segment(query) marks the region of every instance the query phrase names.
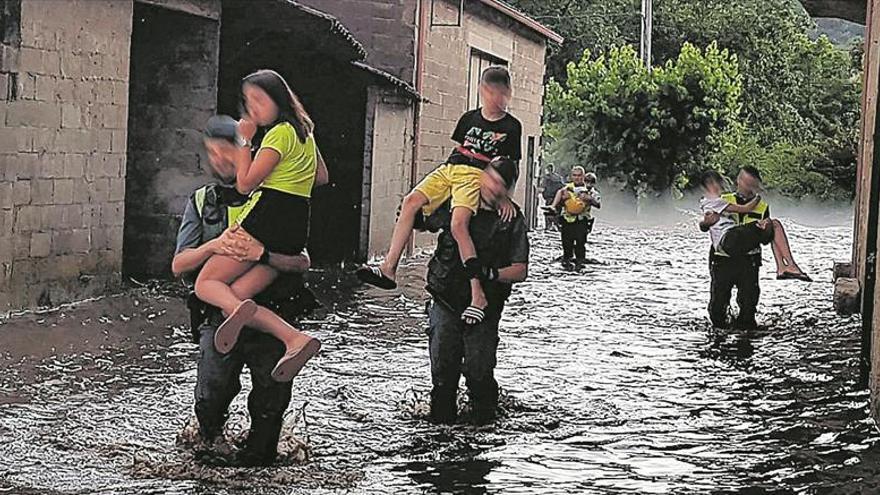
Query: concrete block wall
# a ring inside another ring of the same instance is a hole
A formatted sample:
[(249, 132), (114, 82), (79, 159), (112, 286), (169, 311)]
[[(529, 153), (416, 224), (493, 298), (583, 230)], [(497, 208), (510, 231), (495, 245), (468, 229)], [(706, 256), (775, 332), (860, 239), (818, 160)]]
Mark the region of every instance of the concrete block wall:
[[(520, 178), (514, 198), (522, 207), (527, 186), (525, 181), (527, 141), (528, 136), (540, 137), (543, 108), (543, 89), (545, 42), (510, 19), (475, 2), (467, 2), (461, 27), (433, 27), (429, 29), (425, 49), (423, 94), (430, 102), (422, 106), (417, 178), (421, 177), (445, 161), (454, 145), (450, 138), (458, 119), (468, 108), (468, 74), (471, 49), (473, 48), (508, 62), (513, 84), (513, 96), (509, 111), (523, 123), (523, 156)], [(458, 1), (438, 0), (435, 5), (435, 18), (453, 20), (457, 18)], [(431, 236), (418, 236), (416, 243), (421, 246), (431, 242)]]
[(412, 83), (415, 63), (415, 51), (416, 23), (418, 0), (297, 0), (301, 3), (334, 16), (351, 32), (367, 51), (367, 63), (392, 74), (405, 81)]
[(365, 141), (369, 147), (370, 179), (364, 186), (364, 197), (368, 202), (364, 207), (364, 212), (369, 212), (368, 225), (368, 245), (366, 255), (371, 256), (382, 255), (387, 251), (396, 219), (396, 212), (404, 196), (409, 192), (411, 183), (413, 105), (411, 100), (391, 92), (372, 87), (368, 96), (367, 138)]
[(191, 192), (208, 181), (202, 142), (202, 131), (207, 120), (215, 111), (217, 103), (217, 79), (220, 35), (218, 19), (193, 15), (165, 7), (165, 1), (162, 7), (138, 3), (134, 6), (135, 22), (131, 45), (131, 109), (129, 122), (128, 157), (126, 183), (123, 273), (136, 277), (168, 276), (180, 216)]
[(0, 71), (0, 266), (0, 311), (57, 303), (102, 292), (120, 280), (126, 143), (128, 59), (132, 16), (131, 2), (108, 0), (20, 0), (20, 46), (4, 46)]

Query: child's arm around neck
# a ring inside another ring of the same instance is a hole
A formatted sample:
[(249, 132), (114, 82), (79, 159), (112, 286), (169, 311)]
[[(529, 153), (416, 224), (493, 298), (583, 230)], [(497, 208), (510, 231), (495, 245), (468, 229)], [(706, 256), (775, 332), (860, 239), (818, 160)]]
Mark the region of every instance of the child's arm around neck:
[(726, 212), (737, 213), (739, 214), (752, 212), (757, 206), (761, 200), (760, 196), (755, 196), (752, 200), (745, 204), (741, 205), (732, 203), (727, 206), (725, 210)]

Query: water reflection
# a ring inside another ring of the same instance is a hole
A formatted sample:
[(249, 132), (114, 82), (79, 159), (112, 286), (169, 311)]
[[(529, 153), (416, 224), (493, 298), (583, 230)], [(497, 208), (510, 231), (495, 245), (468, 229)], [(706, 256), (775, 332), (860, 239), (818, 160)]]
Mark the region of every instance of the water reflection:
[(403, 468), (412, 479), (422, 487), (426, 485), (431, 487), (430, 493), (436, 493), (440, 494), (451, 493), (474, 495), (479, 495), (487, 493), (487, 475), (495, 468), (501, 464), (496, 461), (488, 461), (476, 459), (463, 459), (456, 461), (449, 461), (433, 463), (415, 462), (407, 463)]
[[(420, 262), (404, 268), (401, 292), (384, 293), (360, 288), (349, 278), (318, 271), (316, 283), (327, 309), (302, 324), (324, 341), (324, 351), (297, 380), (287, 433), (307, 441), (309, 460), (302, 464), (293, 454), (271, 469), (256, 470), (204, 465), (174, 441), (191, 415), (196, 349), (186, 342), (184, 307), (174, 298), (147, 291), (0, 326), (0, 491), (38, 493), (388, 493), (879, 493), (877, 434), (867, 412), (867, 393), (857, 387), (859, 318), (838, 318), (831, 310), (831, 260), (847, 258), (851, 233), (849, 225), (819, 228), (787, 223), (799, 260), (818, 281), (812, 284), (775, 281), (769, 266), (763, 267), (761, 318), (768, 328), (751, 331), (711, 329), (705, 317), (709, 283), (705, 259), (708, 241), (690, 221), (656, 227), (599, 223), (587, 249), (595, 262), (573, 271), (552, 261), (559, 255), (557, 238), (535, 232), (531, 278), (514, 292), (502, 324), (497, 377), (504, 391), (501, 417), (491, 428), (437, 427), (424, 421), (430, 383)], [(248, 423), (243, 393), (233, 404), (228, 430), (231, 443)], [(282, 446), (293, 453), (296, 442)]]

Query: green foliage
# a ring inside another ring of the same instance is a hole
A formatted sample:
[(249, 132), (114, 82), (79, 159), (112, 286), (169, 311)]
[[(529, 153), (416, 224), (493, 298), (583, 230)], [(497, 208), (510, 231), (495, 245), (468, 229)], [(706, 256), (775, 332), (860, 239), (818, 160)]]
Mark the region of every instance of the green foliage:
[(551, 45), (547, 61), (547, 75), (558, 81), (564, 81), (567, 76), (567, 64), (571, 61), (578, 60), (587, 48), (595, 52), (605, 52), (613, 47), (638, 42), (638, 33), (640, 22), (638, 0), (515, 0), (508, 2), (550, 27), (566, 38), (562, 46)]
[(753, 135), (738, 133), (725, 136), (720, 147), (709, 160), (713, 167), (729, 177), (735, 177), (740, 166), (744, 164), (755, 164), (761, 170), (765, 186), (784, 195), (800, 198), (809, 197), (820, 199), (845, 199), (850, 196), (849, 190), (835, 183), (827, 174), (821, 173), (821, 164), (816, 162), (818, 153), (815, 145), (796, 145), (786, 142), (778, 142), (770, 147), (761, 146)]
[[(669, 61), (677, 63), (686, 46), (710, 47), (735, 55), (739, 70), (739, 113), (729, 121), (721, 143), (715, 131), (704, 136), (714, 159), (737, 160), (737, 166), (751, 164), (768, 171), (789, 194), (836, 196), (854, 192), (856, 147), (860, 106), (862, 43), (855, 43), (849, 50), (835, 46), (824, 36), (811, 39), (817, 28), (796, 0), (655, 0), (653, 61), (664, 69)], [(568, 38), (563, 46), (550, 54), (548, 73), (564, 86), (573, 73), (561, 70), (562, 59), (577, 61), (587, 47), (594, 54), (610, 53), (614, 47), (639, 44), (639, 2), (635, 0), (511, 0), (514, 4), (539, 18)], [(603, 153), (581, 142), (567, 143), (565, 139), (584, 139), (586, 126), (574, 122), (575, 128), (567, 128), (555, 117), (565, 112), (552, 107), (547, 132), (554, 138), (547, 152), (561, 166), (568, 157), (584, 160), (588, 153)], [(690, 166), (702, 166), (704, 149), (698, 149), (691, 158), (674, 160), (686, 175)], [(646, 169), (640, 173), (656, 187), (668, 181), (657, 179), (657, 170)], [(783, 171), (803, 179), (803, 187), (790, 187)], [(592, 157), (588, 161), (605, 163), (607, 157)], [(633, 84), (639, 87), (642, 75), (635, 73)], [(630, 130), (636, 135), (648, 131), (648, 127)], [(793, 157), (783, 160), (778, 154), (792, 153)], [(621, 102), (612, 99), (607, 104), (613, 108)], [(646, 158), (638, 166), (656, 162)], [(735, 152), (729, 143), (740, 143)], [(606, 154), (618, 156), (612, 148)], [(797, 166), (785, 163), (797, 159)], [(547, 92), (559, 91), (550, 85)]]
[(608, 54), (593, 58), (587, 51), (578, 63), (569, 64), (566, 87), (552, 81), (548, 87), (547, 105), (549, 113), (548, 136), (553, 141), (558, 158), (564, 156), (595, 169), (604, 177), (615, 177), (635, 191), (643, 184), (657, 191), (671, 188), (680, 176), (696, 175), (705, 164), (705, 158), (717, 145), (716, 141), (735, 120), (739, 112), (741, 84), (735, 57), (711, 44), (705, 51), (686, 43), (676, 59), (650, 71), (642, 64), (634, 50), (628, 46), (612, 49)]

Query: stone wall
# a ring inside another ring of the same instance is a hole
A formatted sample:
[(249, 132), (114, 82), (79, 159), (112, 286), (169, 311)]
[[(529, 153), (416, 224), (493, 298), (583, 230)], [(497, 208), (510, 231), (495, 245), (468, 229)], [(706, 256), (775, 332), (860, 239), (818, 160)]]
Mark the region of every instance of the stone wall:
[(130, 91), (131, 110), (129, 118), (128, 160), (126, 180), (123, 272), (134, 277), (153, 276), (168, 276), (180, 215), (191, 192), (208, 180), (202, 142), (202, 131), (207, 120), (215, 112), (217, 103), (217, 81), (220, 34), (218, 20), (188, 14), (181, 11), (136, 2), (134, 9), (135, 21), (132, 34)]
[(342, 22), (367, 51), (367, 63), (392, 74), (412, 84), (415, 62), (415, 54), (416, 19), (418, 4), (418, 0), (299, 0), (299, 2), (332, 15)]
[[(418, 179), (446, 160), (454, 145), (450, 138), (458, 119), (468, 109), (468, 73), (471, 50), (475, 49), (508, 62), (513, 84), (513, 97), (509, 111), (523, 123), (523, 157), (520, 177), (514, 199), (523, 206), (527, 184), (525, 160), (528, 136), (540, 137), (543, 106), (543, 89), (545, 41), (512, 20), (476, 2), (467, 2), (461, 27), (431, 27), (428, 31), (424, 62), (424, 79), (423, 96), (430, 101), (422, 105), (417, 170)], [(458, 1), (438, 0), (435, 5), (435, 24), (454, 23), (458, 15)], [(431, 242), (432, 236), (418, 236), (417, 246)]]
[(56, 303), (105, 291), (119, 280), (123, 215), (129, 43), (133, 8), (130, 2), (106, 0), (20, 0), (20, 45), (3, 47), (0, 75), (0, 151), (3, 164), (0, 175), (0, 311)]

